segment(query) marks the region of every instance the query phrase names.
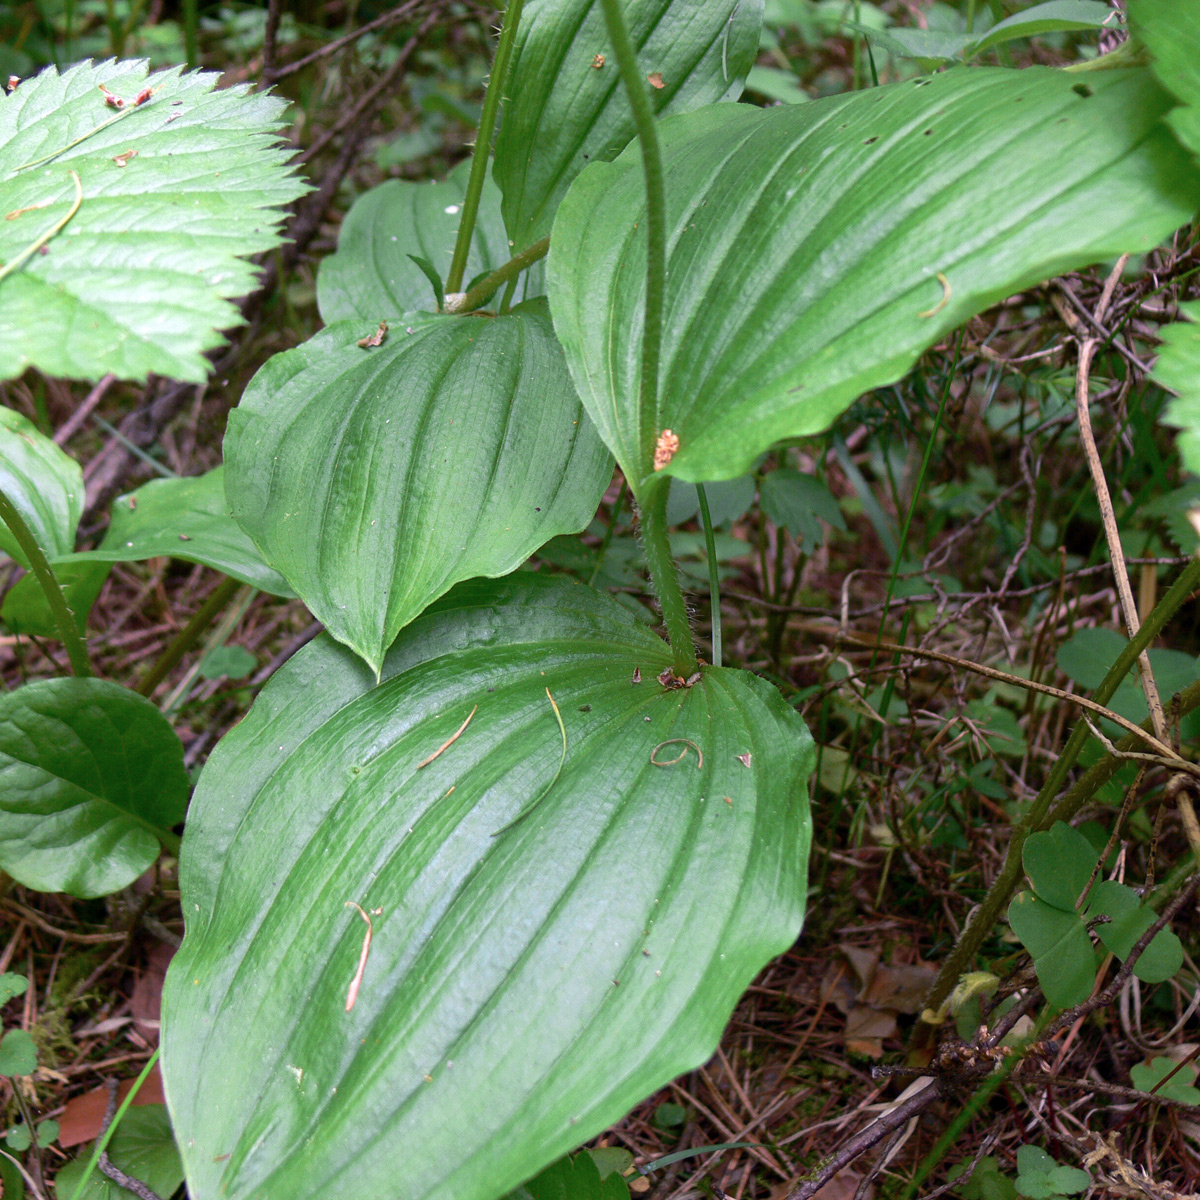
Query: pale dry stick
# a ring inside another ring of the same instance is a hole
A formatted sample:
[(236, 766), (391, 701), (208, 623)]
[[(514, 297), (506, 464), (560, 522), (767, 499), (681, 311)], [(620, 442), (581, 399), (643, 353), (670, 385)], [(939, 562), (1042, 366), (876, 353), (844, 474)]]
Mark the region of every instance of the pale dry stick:
[(55, 434), (53, 440), (59, 446), (65, 445), (83, 425), (116, 379), (115, 373), (107, 373), (93, 388), (78, 407)]
[(1173, 769), (1200, 776), (1200, 767), (1180, 758), (1172, 748), (1144, 729), (1113, 711), (1085, 697), (1043, 684), (1037, 683), (973, 661), (935, 651), (880, 641), (871, 641), (843, 634), (838, 640), (850, 645), (892, 653), (901, 653), (930, 659), (967, 670), (979, 675), (1066, 701), (1112, 721), (1144, 741)]
[(420, 770), (434, 761), (461, 737), (478, 709), (478, 705), (475, 705), (462, 724), (455, 733), (433, 752), (418, 763), (415, 769)]
[(371, 909), (370, 914), (354, 901), (345, 901), (345, 907), (353, 907), (367, 924), (356, 970), (348, 989), (345, 1007), (347, 1013), (352, 1011), (356, 1002), (368, 959), (373, 935), (373, 927), (372, 916), (382, 915), (382, 908)]
[[(1110, 494), (1091, 425), (1089, 401), (1089, 378), (1092, 359), (1103, 339), (1093, 336), (1079, 338), (1077, 321), (1075, 325), (1078, 347), (1078, 361), (1076, 385), (1076, 408), (1080, 436), (1096, 493), (1118, 594), (1129, 637), (1136, 637), (1142, 622), (1133, 595)], [(1167, 737), (1165, 716), (1147, 649), (1138, 658), (1139, 674), (1151, 715), (1156, 738), (1161, 742)], [(1120, 258), (1106, 281), (1092, 324), (1100, 326), (1129, 256), (1125, 255)]]

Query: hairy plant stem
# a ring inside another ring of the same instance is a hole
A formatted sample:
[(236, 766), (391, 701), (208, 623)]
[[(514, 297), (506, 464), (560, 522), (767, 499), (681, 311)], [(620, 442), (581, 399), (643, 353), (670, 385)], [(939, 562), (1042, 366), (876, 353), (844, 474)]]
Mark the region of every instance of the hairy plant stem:
[(65, 648), (74, 674), (84, 678), (94, 674), (88, 656), (86, 645), (76, 626), (75, 619), (62, 589), (44, 552), (18, 510), (6, 494), (0, 489), (0, 518), (13, 534), (44, 594)]
[(243, 585), (240, 580), (228, 577), (213, 590), (191, 619), (166, 648), (136, 690), (145, 697), (150, 697), (161, 682), (197, 640), (216, 616), (228, 603)]
[(489, 300), (504, 283), (513, 283), (522, 271), (546, 255), (551, 241), (548, 236), (532, 244), (512, 259), (486, 276), (467, 292), (459, 294), (455, 299), (447, 301), (446, 311), (453, 313), (468, 313)]
[(707, 554), (712, 630), (712, 663), (719, 668), (722, 664), (722, 636), (718, 566), (716, 554), (715, 537), (704, 485), (696, 484)]
[[(924, 1005), (935, 1013), (945, 1001), (991, 931), (1022, 876), (1022, 849), (1029, 835), (1052, 824), (1066, 808), (1066, 799), (1056, 808), (1051, 808), (1091, 732), (1083, 720), (1078, 722), (1030, 809), (1014, 824), (1002, 868), (942, 966)], [(1193, 559), (1150, 614), (1136, 636), (1132, 638), (1096, 690), (1093, 699), (1106, 705), (1141, 653), (1200, 584), (1200, 558)], [(931, 1044), (935, 1027), (921, 1020), (914, 1030), (914, 1044), (921, 1046)]]
[(647, 198), (647, 263), (638, 412), (638, 478), (629, 480), (641, 513), (644, 552), (671, 643), (676, 673), (685, 679), (697, 670), (698, 662), (679, 579), (670, 551), (666, 513), (667, 479), (654, 477), (655, 448), (660, 432), (658, 380), (664, 296), (666, 227), (663, 167), (652, 107), (619, 0), (601, 0), (606, 25), (633, 115), (641, 151)]
[[(619, 0), (601, 0), (607, 28), (632, 110), (641, 151), (647, 198), (647, 270), (642, 342), (638, 432), (639, 472), (644, 478), (652, 471), (656, 444), (659, 434), (658, 376), (664, 296), (666, 227), (663, 166), (650, 98), (637, 63), (636, 52), (629, 35)], [(641, 502), (642, 481), (631, 481), (635, 493)]]
[(511, 0), (505, 11), (501, 33), (484, 100), (461, 219), (445, 289), (446, 293), (457, 293), (462, 285), (491, 150), (492, 139), (524, 0)]
[(670, 549), (666, 511), (668, 489), (665, 479), (658, 482), (640, 506), (643, 548), (656, 594), (659, 600), (673, 655), (673, 665), (676, 674), (685, 680), (699, 668), (683, 595)]

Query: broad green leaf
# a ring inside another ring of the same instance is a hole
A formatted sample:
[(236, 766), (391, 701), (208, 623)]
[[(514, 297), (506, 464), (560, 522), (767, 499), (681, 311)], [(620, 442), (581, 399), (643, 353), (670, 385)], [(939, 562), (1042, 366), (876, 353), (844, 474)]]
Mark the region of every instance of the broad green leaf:
[(1127, 639), (1113, 629), (1099, 627), (1078, 629), (1056, 650), (1056, 662), (1059, 668), (1067, 677), (1087, 690), (1094, 690), (1100, 686), (1108, 672), (1127, 644)]
[(155, 861), (160, 849), (159, 835), (183, 819), (188, 784), (180, 741), (154, 705), (132, 691), (96, 678), (66, 678), (34, 682), (0, 696), (0, 867), (25, 886), (44, 891), (64, 891), (79, 897), (103, 896), (129, 884)]
[(24, 1180), (19, 1171), (15, 1162), (5, 1155), (0, 1155), (0, 1185), (4, 1190), (2, 1194), (5, 1200), (22, 1200), (26, 1194)]
[[(1155, 922), (1157, 915), (1148, 905), (1144, 905), (1131, 889), (1115, 881), (1103, 881), (1097, 884), (1087, 906), (1087, 918), (1102, 914), (1112, 917), (1111, 923), (1097, 925), (1096, 932), (1103, 945), (1121, 960), (1128, 956), (1136, 942)], [(1164, 928), (1156, 934), (1135, 963), (1134, 974), (1147, 983), (1160, 983), (1172, 978), (1183, 964), (1183, 949), (1179, 938), (1170, 930)]]
[(1119, 27), (1119, 13), (1101, 0), (1048, 0), (1017, 13), (993, 26), (984, 37), (975, 42), (969, 49), (972, 56), (983, 53), (1003, 43), (1022, 38), (1036, 37), (1049, 32), (1062, 32), (1107, 27)]
[(1058, 820), (1049, 830), (1032, 833), (1026, 841), (1022, 853), (1023, 866), (1038, 897), (1057, 908), (1075, 915), (1077, 903), (1091, 876), (1099, 855), (1084, 834), (1063, 822)]
[[(668, 1079), (706, 1060), (741, 992), (768, 958), (790, 946), (801, 924), (810, 829), (806, 793), (813, 746), (797, 715), (770, 686), (745, 672), (709, 668), (692, 689), (666, 690), (655, 679), (670, 661), (666, 647), (618, 605), (576, 583), (524, 573), (462, 586), (405, 629), (385, 660), (382, 683), (347, 650), (323, 636), (292, 658), (209, 760), (190, 810), (180, 871), (187, 933), (164, 986), (163, 1077), (194, 1200), (273, 1200), (398, 1195), (410, 1200), (492, 1200), (595, 1134)], [(356, 994), (351, 991), (367, 927), (348, 901), (373, 914), (373, 940)]]
[[(589, 0), (529, 0), (522, 11), (495, 152), (495, 179), (503, 194), (503, 212), (509, 235), (517, 251), (549, 232), (557, 207), (570, 184), (589, 163), (612, 160), (633, 139), (635, 129), (600, 5)], [(625, 13), (642, 75), (651, 77), (654, 107), (658, 115), (680, 114), (720, 100), (737, 100), (757, 52), (764, 0), (624, 0)]]
[(381, 347), (361, 349), (362, 323), (341, 321), (296, 349), (273, 357), (255, 377), (230, 417), (225, 443), (227, 488), (235, 517), (329, 631), (376, 667), (401, 628), (460, 579), (509, 573), (552, 536), (578, 531), (592, 518), (611, 476), (611, 461), (580, 406), (542, 301), (500, 317), (412, 317), (394, 326)]
[[(776, 440), (820, 432), (862, 392), (901, 378), (922, 352), (976, 312), (1045, 277), (1125, 251), (1147, 250), (1192, 215), (1200, 175), (1159, 120), (1171, 102), (1145, 70), (1095, 72), (1085, 83), (1055, 70), (973, 68), (789, 107), (758, 110), (727, 104), (667, 120), (660, 126), (666, 178), (668, 253), (657, 428), (673, 430), (680, 444), (665, 471), (693, 481), (741, 475)], [(584, 403), (637, 493), (644, 495), (654, 473), (649, 451), (638, 443), (638, 386), (645, 273), (644, 184), (636, 147), (611, 164), (592, 165), (577, 179), (556, 218), (547, 273), (554, 322)]]
[(269, 593), (285, 597), (295, 594), (281, 574), (267, 565), (249, 537), (233, 519), (225, 492), (225, 470), (221, 466), (200, 476), (153, 480), (134, 492), (118, 497), (112, 507), (109, 529), (97, 550), (72, 554), (65, 562), (128, 562), (161, 556), (172, 557), (208, 566)]
[[(219, 75), (175, 68), (149, 76), (146, 61), (83, 62), (60, 75), (51, 66), (0, 100), (0, 212), (0, 257), (9, 273), (0, 279), (0, 379), (17, 376), (30, 366), (60, 377), (97, 378), (110, 371), (122, 378), (144, 380), (150, 372), (201, 383), (210, 367), (202, 352), (223, 343), (219, 331), (241, 322), (232, 300), (254, 287), (255, 269), (248, 257), (279, 244), (283, 208), (306, 189), (288, 164), (291, 150), (276, 144), (285, 102), (271, 95), (250, 93), (245, 84), (214, 91)], [(40, 253), (19, 257), (64, 220)], [(119, 112), (107, 106), (102, 86), (125, 104)], [(147, 86), (155, 91), (140, 107), (133, 103)]]
[[(325, 323), (354, 318), (371, 324), (412, 311), (434, 311), (436, 307), (431, 286), (410, 255), (423, 256), (444, 279), (451, 261), (471, 163), (463, 162), (442, 182), (417, 182), (391, 180), (366, 192), (355, 201), (339, 229), (337, 252), (321, 261), (317, 283), (318, 307)], [(511, 256), (500, 212), (500, 194), (489, 174), (485, 183), (466, 268), (466, 278), (502, 266)]]
[(1030, 892), (1022, 892), (1009, 905), (1008, 918), (1014, 932), (1032, 956), (1039, 983), (1048, 1002), (1063, 1010), (1078, 1004), (1089, 997), (1095, 981), (1095, 954), (1083, 923), (1077, 914), (1057, 908)]
[[(7, 592), (0, 607), (0, 618), (8, 629), (17, 634), (58, 640), (60, 636), (59, 626), (51, 611), (42, 586), (32, 572), (27, 572)], [(81, 634), (85, 632), (88, 616), (110, 571), (109, 563), (73, 562), (73, 555), (51, 561), (51, 565)]]
[[(1196, 1076), (1196, 1067), (1188, 1065), (1176, 1071), (1179, 1064), (1170, 1058), (1156, 1055), (1149, 1063), (1137, 1063), (1129, 1070), (1133, 1086), (1140, 1091), (1151, 1092), (1166, 1099), (1171, 1099), (1187, 1104), (1200, 1105), (1200, 1090), (1192, 1085)], [(1166, 1083), (1161, 1082), (1171, 1076)]]
[(1200, 475), (1200, 322), (1200, 301), (1180, 304), (1180, 314), (1184, 319), (1168, 326), (1162, 332), (1163, 342), (1154, 371), (1154, 379), (1162, 386), (1175, 392), (1177, 398), (1170, 402), (1163, 417), (1164, 422), (1179, 429), (1177, 444), (1182, 464), (1190, 472)]
[(972, 40), (966, 33), (931, 29), (901, 27), (897, 28), (863, 31), (873, 44), (897, 57), (947, 62), (957, 60)]
[[(0, 489), (15, 507), (48, 558), (73, 551), (76, 531), (85, 501), (81, 467), (19, 412), (0, 406)], [(7, 526), (0, 521), (0, 551), (27, 567), (28, 561)]]
[(1196, 154), (1200, 155), (1200, 0), (1129, 0), (1128, 9), (1131, 28), (1136, 39), (1149, 49), (1153, 59), (1153, 70), (1160, 81), (1182, 105), (1169, 114), (1167, 120), (1181, 141)]
[(14, 1029), (5, 1033), (0, 1041), (0, 1076), (12, 1077), (30, 1075), (36, 1069), (37, 1057), (36, 1046), (31, 1035), (23, 1029)]
[(803, 89), (794, 73), (777, 68), (762, 66), (752, 66), (746, 76), (746, 89), (780, 103), (793, 104), (808, 102), (811, 98)]
[[(169, 1197), (179, 1188), (184, 1175), (179, 1152), (176, 1147), (166, 1105), (143, 1105), (126, 1110), (109, 1144), (108, 1154), (117, 1167), (143, 1182), (158, 1196)], [(57, 1194), (61, 1200), (72, 1200), (91, 1154), (91, 1145), (80, 1151), (75, 1160), (65, 1165), (57, 1174)], [(129, 1200), (130, 1192), (94, 1169), (78, 1200)]]

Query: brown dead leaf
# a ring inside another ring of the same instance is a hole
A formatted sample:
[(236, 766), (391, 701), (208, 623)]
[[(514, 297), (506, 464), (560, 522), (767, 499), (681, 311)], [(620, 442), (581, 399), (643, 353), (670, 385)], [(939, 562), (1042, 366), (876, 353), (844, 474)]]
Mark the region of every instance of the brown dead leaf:
[(166, 971), (175, 952), (174, 946), (158, 942), (150, 952), (147, 964), (134, 985), (131, 1000), (131, 1009), (136, 1030), (152, 1045), (158, 1044), (162, 992)]
[[(60, 1131), (58, 1141), (62, 1147), (67, 1148), (94, 1140), (99, 1134), (108, 1102), (108, 1089), (102, 1086), (69, 1100), (59, 1120)], [(157, 1064), (151, 1071), (132, 1103), (136, 1106), (142, 1105), (165, 1104), (165, 1096)], [(127, 1095), (134, 1081), (130, 1079), (122, 1082), (118, 1089), (118, 1103)]]
[(899, 966), (883, 965), (878, 966), (861, 996), (864, 1002), (879, 1008), (889, 1008), (902, 1013), (913, 1015), (921, 1011), (925, 997), (936, 978), (936, 968), (931, 964), (915, 964)]
[(895, 1015), (892, 1011), (878, 1010), (865, 1006), (858, 1006), (848, 1014), (844, 1036), (847, 1051), (877, 1059), (883, 1056), (883, 1039), (896, 1036), (898, 1029)]

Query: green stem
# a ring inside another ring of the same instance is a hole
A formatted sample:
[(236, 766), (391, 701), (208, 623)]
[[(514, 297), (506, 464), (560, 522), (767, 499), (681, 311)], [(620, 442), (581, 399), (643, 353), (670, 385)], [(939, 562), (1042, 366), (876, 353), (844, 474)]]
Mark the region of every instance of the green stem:
[(150, 697), (161, 682), (192, 646), (216, 616), (227, 604), (243, 585), (240, 580), (228, 577), (214, 589), (184, 628), (179, 632), (154, 664), (137, 689), (142, 696)]
[(446, 311), (452, 313), (468, 313), (483, 304), (504, 284), (515, 280), (522, 271), (546, 255), (551, 241), (548, 236), (532, 244), (512, 259), (486, 276), (467, 292), (447, 298)]
[[(941, 968), (924, 1006), (936, 1012), (948, 996), (993, 928), (1002, 910), (1007, 904), (1022, 875), (1022, 849), (1030, 834), (1053, 823), (1051, 807), (1090, 734), (1087, 723), (1079, 720), (1038, 795), (1025, 813), (1014, 825), (1002, 868)], [(1150, 614), (1136, 636), (1127, 644), (1094, 693), (1094, 700), (1106, 705), (1138, 659), (1170, 619), (1200, 584), (1200, 558), (1194, 558)], [(916, 1040), (921, 1043), (930, 1037), (934, 1027), (922, 1022), (916, 1026)]]
[(109, 1126), (97, 1140), (84, 1172), (70, 1200), (80, 1200), (87, 1186), (88, 1181), (100, 1158), (128, 1109), (159, 1058), (161, 1046), (154, 1051), (117, 1110)]
[(44, 552), (18, 510), (6, 494), (0, 489), (0, 518), (12, 533), (25, 557), (44, 594), (70, 661), (72, 671), (76, 676), (85, 677), (93, 675), (85, 643), (77, 628), (75, 618), (68, 604), (64, 593)]
[(511, 0), (505, 12), (502, 29), (484, 101), (466, 194), (450, 269), (446, 282), (445, 293), (457, 293), (462, 285), (480, 201), (488, 167), (494, 130), (524, 0)]
[(667, 488), (663, 479), (640, 506), (644, 551), (653, 584), (659, 600), (674, 658), (674, 672), (682, 678), (687, 679), (699, 668), (683, 595), (670, 548), (666, 516)]
[[(641, 150), (647, 197), (647, 263), (639, 406), (639, 470), (643, 479), (651, 472), (660, 426), (658, 399), (658, 378), (664, 296), (666, 230), (665, 197), (662, 161), (650, 98), (638, 66), (636, 52), (631, 40), (619, 0), (601, 0), (607, 28), (632, 110)], [(641, 503), (642, 480), (630, 481), (636, 495)]]
[(717, 667), (722, 666), (722, 634), (718, 567), (714, 531), (704, 485), (696, 484), (707, 553), (712, 631), (712, 664)]

